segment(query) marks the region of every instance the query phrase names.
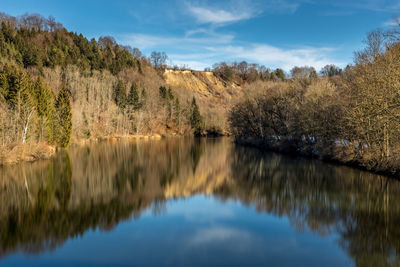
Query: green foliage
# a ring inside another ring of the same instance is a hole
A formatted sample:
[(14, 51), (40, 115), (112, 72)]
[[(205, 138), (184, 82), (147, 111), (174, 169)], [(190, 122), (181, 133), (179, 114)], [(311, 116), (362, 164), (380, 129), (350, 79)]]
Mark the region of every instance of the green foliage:
[(72, 122), (71, 105), (70, 100), (69, 93), (66, 87), (67, 86), (63, 86), (56, 100), (55, 106), (56, 114), (56, 140), (58, 145), (62, 147), (67, 147), (70, 141), (72, 127)]
[(202, 126), (203, 120), (202, 116), (201, 116), (199, 108), (194, 97), (193, 96), (191, 107), (191, 112), (189, 120), (190, 120), (191, 126), (194, 131), (195, 135), (201, 135)]
[(38, 120), (39, 141), (43, 136), (43, 130), (46, 129), (47, 131), (47, 139), (50, 143), (53, 142), (53, 134), (54, 127), (53, 122), (54, 124), (53, 117), (54, 107), (54, 103), (53, 99), (54, 97), (52, 93), (41, 77), (38, 77), (34, 87), (35, 97), (36, 110), (39, 121)]
[(278, 79), (283, 81), (284, 79), (285, 81), (286, 76), (283, 70), (279, 68), (278, 68), (271, 74)]
[(6, 64), (0, 72), (0, 78), (1, 98), (4, 99), (9, 109), (10, 114), (10, 118), (15, 119), (14, 126), (16, 135), (24, 144), (28, 137), (28, 133), (31, 128), (35, 110), (35, 96), (33, 88), (33, 84), (31, 76), (20, 69), (16, 66)]
[(161, 98), (166, 99), (167, 99), (167, 90), (165, 86), (160, 86), (159, 89), (159, 91)]
[(138, 89), (137, 91), (137, 86), (134, 82), (131, 86), (127, 101), (128, 105), (132, 106), (133, 110), (137, 110), (141, 108), (141, 103), (139, 98)]
[(36, 107), (37, 113), (39, 117), (48, 117), (50, 114), (52, 110), (51, 103), (52, 105), (52, 100), (53, 96), (52, 93), (48, 87), (44, 82), (42, 77), (38, 77), (38, 78), (35, 84), (34, 91), (35, 89)]
[(166, 96), (168, 101), (172, 101), (174, 98), (174, 96), (172, 92), (171, 88), (168, 88)]
[(122, 111), (124, 111), (125, 107), (126, 107), (127, 101), (126, 89), (124, 83), (120, 80), (119, 80), (114, 88), (114, 93), (113, 91), (114, 99), (114, 100), (116, 104), (120, 109)]
[[(112, 74), (117, 74), (125, 68), (135, 68), (142, 74), (142, 68), (140, 60), (134, 57), (129, 51), (133, 51), (133, 48), (125, 48), (113, 43), (107, 46), (103, 46), (93, 39), (89, 41), (81, 34), (69, 32), (53, 19), (48, 19), (44, 18), (39, 15), (26, 15), (16, 18), (2, 14), (5, 21), (2, 22), (0, 29), (0, 56), (3, 57), (16, 60), (24, 68), (32, 66), (40, 68), (43, 66), (48, 67), (54, 67), (60, 65), (64, 66), (69, 64), (73, 64), (79, 66), (83, 70), (87, 69), (96, 70), (108, 69)], [(25, 16), (30, 16), (42, 22), (42, 29), (26, 23)], [(9, 21), (15, 21), (18, 23), (6, 23), (7, 19)], [(102, 41), (108, 38), (101, 37)]]

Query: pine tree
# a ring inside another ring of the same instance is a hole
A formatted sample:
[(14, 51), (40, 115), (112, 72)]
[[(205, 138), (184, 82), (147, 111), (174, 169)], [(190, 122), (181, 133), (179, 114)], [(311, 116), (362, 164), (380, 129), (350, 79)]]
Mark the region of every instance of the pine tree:
[(35, 101), (31, 76), (13, 65), (5, 65), (0, 74), (0, 87), (2, 87), (1, 92), (9, 107), (13, 112), (13, 117), (15, 120), (14, 126), (16, 135), (21, 137), (22, 143), (24, 143), (28, 137), (28, 132), (31, 127), (31, 122), (34, 116), (35, 106)]
[(39, 141), (43, 136), (43, 128), (47, 129), (48, 134), (47, 139), (49, 142), (53, 142), (53, 122), (52, 118), (53, 106), (53, 100), (52, 102), (53, 97), (52, 93), (41, 77), (39, 77), (36, 82), (34, 87), (36, 107), (36, 112), (39, 120), (38, 123), (39, 137)]
[(167, 91), (166, 87), (162, 86), (161, 85), (159, 89), (160, 95), (163, 99), (167, 99)]
[(126, 89), (124, 84), (120, 79), (117, 84), (114, 88), (114, 98), (116, 105), (121, 109), (119, 110), (124, 111), (125, 108), (127, 103)]
[(68, 89), (64, 85), (58, 96), (55, 104), (56, 112), (57, 123), (56, 128), (57, 134), (56, 139), (59, 146), (64, 147), (68, 146), (70, 140), (72, 128), (72, 121), (71, 106)]
[(128, 101), (127, 99), (128, 104), (132, 106), (133, 110), (137, 110), (140, 109), (140, 103), (139, 96), (137, 88), (137, 85), (134, 83), (133, 83), (130, 89), (130, 91), (128, 97)]
[(195, 136), (196, 135), (200, 135), (201, 133), (202, 127), (202, 123), (203, 119), (200, 113), (199, 108), (194, 97), (193, 98), (191, 106), (191, 110), (190, 121), (192, 129), (194, 129)]
[(174, 96), (172, 92), (171, 88), (168, 88), (166, 95), (167, 99), (170, 101), (174, 99)]

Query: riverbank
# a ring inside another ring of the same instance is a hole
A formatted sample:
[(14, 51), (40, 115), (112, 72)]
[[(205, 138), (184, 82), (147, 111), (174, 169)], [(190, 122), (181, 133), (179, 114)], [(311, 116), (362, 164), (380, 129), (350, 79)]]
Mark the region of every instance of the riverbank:
[(5, 165), (15, 164), (21, 162), (31, 162), (42, 159), (48, 159), (55, 155), (56, 151), (56, 147), (45, 142), (41, 142), (34, 144), (20, 144), (22, 143), (15, 144), (10, 144), (7, 146), (0, 147), (0, 166)]
[[(47, 142), (41, 142), (34, 144), (26, 143), (28, 144), (16, 143), (5, 146), (0, 147), (0, 166), (6, 165), (10, 165), (22, 162), (31, 162), (39, 160), (49, 159), (54, 156), (58, 149), (56, 146), (48, 144)], [(149, 135), (118, 135), (98, 137), (94, 137), (86, 139), (71, 140), (70, 146), (78, 145), (76, 146), (105, 141), (137, 140), (158, 140), (167, 137), (181, 137), (184, 135), (172, 134), (167, 136), (158, 134), (151, 134)]]
[(235, 138), (235, 144), (243, 146), (253, 147), (265, 151), (271, 151), (284, 154), (286, 155), (309, 158), (320, 160), (326, 162), (347, 166), (394, 178), (399, 179), (400, 175), (400, 162), (389, 161), (385, 163), (381, 163), (375, 162), (375, 164), (371, 162), (372, 157), (367, 153), (363, 155), (356, 153), (356, 150), (349, 147), (353, 144), (349, 144), (346, 146), (342, 145), (319, 147), (317, 145), (300, 147), (288, 142), (278, 142), (272, 145), (260, 139), (250, 138), (245, 139)]
[(148, 135), (115, 135), (98, 137), (94, 137), (86, 139), (84, 139), (72, 140), (70, 145), (84, 145), (90, 143), (94, 143), (104, 141), (110, 141), (129, 140), (150, 140), (150, 139), (154, 140), (161, 139), (165, 137), (182, 136), (180, 135), (176, 135), (176, 134), (165, 136), (166, 135), (155, 134), (152, 134)]

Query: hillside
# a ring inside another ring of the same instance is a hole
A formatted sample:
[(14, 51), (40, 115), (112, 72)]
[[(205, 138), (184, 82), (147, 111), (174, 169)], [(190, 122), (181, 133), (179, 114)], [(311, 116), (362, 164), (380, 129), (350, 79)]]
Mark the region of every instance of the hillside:
[(185, 135), (226, 135), (231, 133), (228, 121), (228, 113), (232, 106), (245, 97), (282, 83), (285, 79), (285, 73), (279, 69), (272, 72), (264, 66), (244, 62), (227, 64), (223, 62), (214, 65), (212, 71), (199, 71), (171, 69), (165, 63), (166, 57), (165, 53), (153, 52), (150, 57), (144, 56), (139, 49), (118, 44), (113, 37), (107, 36), (89, 40), (81, 34), (69, 31), (51, 17), (45, 18), (37, 14), (14, 17), (0, 12), (0, 164), (50, 157), (54, 152), (56, 146), (65, 147), (72, 143), (79, 143), (107, 138)]
[(239, 87), (232, 82), (228, 82), (212, 72), (175, 71), (154, 63), (151, 58), (147, 58), (136, 48), (119, 45), (111, 36), (101, 37), (97, 40), (89, 40), (81, 34), (70, 32), (52, 18), (45, 18), (37, 14), (14, 17), (0, 13), (0, 123), (0, 164), (47, 157), (54, 153), (54, 146), (64, 147), (71, 143), (79, 143), (83, 141), (122, 136), (186, 135), (215, 133), (224, 134), (229, 132), (226, 120), (226, 114), (232, 102), (240, 93)]
[(227, 113), (235, 102), (242, 97), (243, 89), (247, 85), (239, 85), (231, 81), (228, 81), (218, 76), (214, 72), (208, 71), (178, 70), (166, 69), (163, 74), (163, 77), (168, 87), (175, 91), (184, 99), (192, 96), (196, 98), (204, 117), (204, 128), (211, 132), (214, 131), (223, 134), (229, 134), (229, 129), (227, 121)]

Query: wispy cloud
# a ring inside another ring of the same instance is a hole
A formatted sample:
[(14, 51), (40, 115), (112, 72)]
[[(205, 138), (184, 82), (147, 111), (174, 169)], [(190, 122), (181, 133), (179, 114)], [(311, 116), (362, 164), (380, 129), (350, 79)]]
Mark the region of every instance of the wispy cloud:
[[(279, 67), (287, 71), (296, 66), (312, 66), (319, 69), (328, 64), (335, 64), (341, 66), (345, 65), (345, 62), (341, 62), (333, 59), (331, 55), (335, 50), (334, 48), (326, 47), (302, 47), (286, 49), (273, 46), (266, 44), (250, 44), (247, 46), (231, 46), (223, 49), (223, 51), (229, 59), (236, 60), (241, 59), (266, 65), (274, 68)], [(215, 51), (215, 49), (211, 49)]]
[(213, 244), (216, 242), (239, 241), (242, 247), (244, 242), (250, 241), (251, 235), (247, 232), (240, 230), (228, 227), (217, 226), (215, 227), (207, 228), (198, 230), (193, 237), (191, 237), (189, 241), (189, 245)]
[(163, 36), (144, 34), (133, 34), (121, 36), (122, 43), (131, 44), (143, 50), (148, 49), (153, 49), (163, 47), (166, 49), (171, 47), (185, 49), (191, 49), (189, 48), (197, 49), (201, 46), (206, 45), (217, 45), (230, 44), (234, 38), (234, 36), (230, 34), (211, 34), (209, 33), (203, 36), (199, 37), (192, 37), (193, 33), (182, 37)]
[[(297, 45), (292, 47), (278, 47), (266, 42), (261, 43), (237, 40), (235, 32), (225, 30), (224, 26), (230, 24), (241, 22), (260, 16), (264, 13), (269, 13), (283, 12), (288, 15), (294, 12), (303, 4), (317, 4), (311, 0), (232, 0), (211, 2), (207, 0), (183, 0), (182, 12), (195, 20), (195, 24), (186, 25), (185, 30), (179, 34), (173, 33), (165, 35), (149, 34), (128, 34), (120, 37), (118, 41), (139, 48), (149, 55), (152, 50), (158, 50), (167, 52), (171, 64), (180, 66), (185, 65), (191, 68), (201, 70), (206, 67), (210, 67), (215, 63), (222, 61), (228, 62), (245, 60), (251, 63), (257, 63), (272, 68), (282, 68), (287, 71), (296, 66), (308, 65), (319, 69), (328, 64), (335, 64), (343, 67), (348, 63), (334, 59), (339, 49), (330, 47), (318, 47)], [(333, 0), (327, 0), (329, 4), (334, 5)]]
[(395, 19), (391, 19), (393, 20), (385, 21), (382, 25), (382, 26), (387, 27), (391, 27), (398, 26), (399, 24)]
[(333, 54), (339, 49), (330, 47), (318, 47), (300, 46), (288, 48), (283, 48), (270, 45), (269, 44), (242, 42), (235, 40), (234, 35), (224, 34), (220, 34), (213, 32), (201, 31), (201, 36), (197, 36), (195, 32), (182, 37), (168, 37), (151, 35), (137, 34), (128, 35), (123, 38), (122, 43), (131, 45), (139, 48), (142, 50), (162, 50), (167, 52), (172, 64), (180, 66), (186, 65), (194, 69), (202, 70), (206, 67), (210, 67), (215, 63), (222, 61), (228, 61), (228, 62), (245, 60), (251, 63), (256, 63), (264, 65), (271, 68), (282, 68), (287, 71), (296, 66), (312, 66), (319, 69), (328, 64), (335, 64), (343, 67), (349, 62), (344, 62), (334, 59)]
[(304, 47), (300, 46), (292, 48), (282, 48), (266, 44), (256, 43), (240, 42), (235, 40), (233, 35), (219, 35), (214, 32), (211, 36), (206, 34), (199, 37), (192, 36), (188, 37), (166, 37), (138, 34), (128, 36), (123, 42), (138, 47), (143, 50), (159, 49), (167, 51), (172, 64), (181, 65), (186, 65), (192, 68), (201, 70), (206, 67), (210, 67), (215, 63), (222, 60), (230, 62), (235, 61), (245, 60), (252, 63), (262, 64), (268, 67), (275, 68), (282, 68), (287, 71), (296, 66), (312, 66), (319, 69), (328, 64), (335, 64), (343, 67), (349, 62), (344, 62), (334, 59), (334, 54), (339, 49), (330, 47)]
[(230, 11), (219, 9), (214, 9), (202, 7), (188, 6), (188, 10), (196, 19), (200, 23), (204, 23), (219, 24), (235, 22), (248, 19), (253, 17), (254, 13), (249, 10), (246, 10), (242, 12)]
[(187, 12), (194, 17), (199, 24), (212, 24), (217, 26), (247, 20), (256, 17), (264, 12), (267, 13), (294, 13), (300, 5), (302, 1), (284, 0), (269, 0), (265, 1), (255, 0), (233, 0), (229, 1), (223, 1), (223, 4), (217, 1), (212, 4), (205, 4), (201, 5), (186, 1)]

